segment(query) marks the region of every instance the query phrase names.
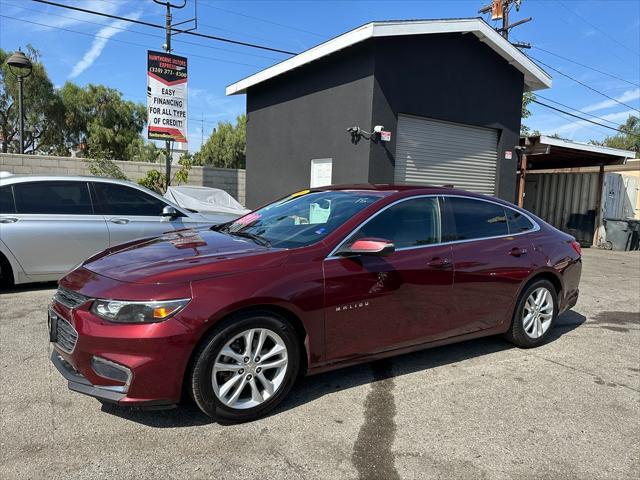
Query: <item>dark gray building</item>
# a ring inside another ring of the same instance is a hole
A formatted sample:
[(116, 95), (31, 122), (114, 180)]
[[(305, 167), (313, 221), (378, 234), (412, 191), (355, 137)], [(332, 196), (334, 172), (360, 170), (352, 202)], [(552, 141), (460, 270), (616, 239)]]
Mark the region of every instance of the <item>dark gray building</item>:
[[(497, 196), (511, 201), (515, 198), (517, 161), (515, 149), (519, 142), (522, 91), (544, 89), (551, 85), (550, 77), (482, 20), (467, 19), (373, 22), (341, 35), (229, 86), (226, 95), (247, 94), (247, 206), (253, 207), (295, 190), (326, 184), (361, 183), (402, 183), (448, 185)], [(383, 141), (380, 134), (373, 132), (376, 125), (391, 133), (391, 141)], [(346, 131), (352, 126), (374, 134), (353, 135)]]

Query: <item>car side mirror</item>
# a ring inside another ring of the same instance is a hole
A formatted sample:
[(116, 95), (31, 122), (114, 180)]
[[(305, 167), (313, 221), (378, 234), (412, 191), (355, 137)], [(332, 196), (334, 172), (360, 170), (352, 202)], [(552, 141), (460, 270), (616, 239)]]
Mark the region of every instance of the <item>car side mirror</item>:
[(344, 255), (355, 255), (378, 256), (385, 256), (395, 252), (395, 245), (389, 240), (377, 238), (362, 238), (357, 240), (341, 253)]
[(182, 216), (181, 215), (175, 207), (168, 205), (163, 208), (161, 216), (165, 217), (174, 218)]

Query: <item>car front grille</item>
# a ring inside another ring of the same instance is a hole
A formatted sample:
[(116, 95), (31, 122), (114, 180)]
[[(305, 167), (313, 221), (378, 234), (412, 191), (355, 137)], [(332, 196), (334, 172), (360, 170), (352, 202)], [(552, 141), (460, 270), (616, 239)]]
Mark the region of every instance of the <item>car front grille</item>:
[(75, 348), (78, 337), (78, 333), (72, 325), (68, 321), (57, 314), (53, 313), (51, 321), (56, 321), (56, 329), (57, 335), (56, 344), (65, 352), (71, 354)]
[(75, 308), (87, 302), (90, 298), (76, 292), (66, 289), (60, 286), (54, 296), (54, 300), (65, 306), (69, 308)]

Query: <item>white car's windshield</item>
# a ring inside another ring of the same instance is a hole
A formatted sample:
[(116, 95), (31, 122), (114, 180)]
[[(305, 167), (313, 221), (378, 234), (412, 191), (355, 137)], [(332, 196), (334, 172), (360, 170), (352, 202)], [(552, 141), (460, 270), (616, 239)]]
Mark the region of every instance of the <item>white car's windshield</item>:
[(357, 213), (385, 196), (385, 192), (354, 190), (322, 191), (318, 192), (302, 191), (268, 205), (220, 228), (220, 231), (228, 234), (247, 237), (265, 245), (286, 248), (302, 247), (319, 241)]

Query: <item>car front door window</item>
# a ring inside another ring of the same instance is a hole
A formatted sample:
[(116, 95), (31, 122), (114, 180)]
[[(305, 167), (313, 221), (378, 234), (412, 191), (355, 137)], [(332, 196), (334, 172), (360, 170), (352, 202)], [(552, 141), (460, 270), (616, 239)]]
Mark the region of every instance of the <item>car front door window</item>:
[(93, 182), (93, 187), (98, 200), (99, 210), (104, 216), (109, 230), (109, 245), (115, 245), (139, 238), (158, 236), (166, 232), (185, 227), (181, 217), (164, 217), (162, 214), (164, 207), (169, 204), (132, 186), (103, 182)]
[(106, 215), (139, 216), (160, 216), (163, 209), (167, 204), (154, 197), (134, 188), (122, 185), (112, 184), (95, 183), (94, 185), (99, 199), (102, 213)]
[(360, 228), (350, 240), (349, 244), (360, 238), (371, 237), (386, 239), (392, 241), (396, 249), (400, 249), (433, 244), (441, 242), (440, 211), (437, 197), (422, 197), (401, 202), (384, 210)]

